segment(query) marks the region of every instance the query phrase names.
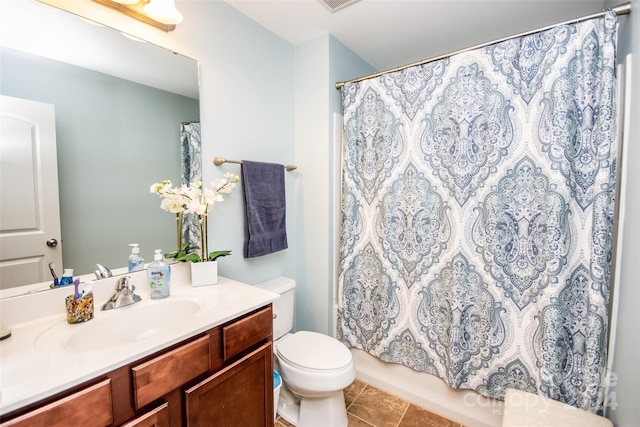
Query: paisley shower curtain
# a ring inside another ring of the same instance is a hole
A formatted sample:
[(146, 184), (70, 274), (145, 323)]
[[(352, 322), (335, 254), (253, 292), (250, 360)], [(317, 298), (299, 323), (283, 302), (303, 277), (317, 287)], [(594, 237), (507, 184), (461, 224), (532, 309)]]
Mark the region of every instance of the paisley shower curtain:
[(603, 405), (614, 216), (617, 122), (615, 107), (616, 15), (610, 12), (603, 17), (553, 28), (392, 73), (342, 87), (344, 135), (338, 316), (338, 336), (346, 345), (363, 350), (387, 362), (396, 363), (441, 377), (450, 387), (471, 389), (489, 397), (503, 399), (506, 388), (515, 388), (543, 395), (594, 412)]
[[(201, 144), (200, 121), (182, 123), (180, 127), (181, 151), (181, 185), (189, 185), (195, 181), (202, 181), (201, 156)], [(200, 229), (198, 216), (194, 214), (185, 214), (183, 218), (182, 231), (182, 242), (196, 247), (200, 247)]]

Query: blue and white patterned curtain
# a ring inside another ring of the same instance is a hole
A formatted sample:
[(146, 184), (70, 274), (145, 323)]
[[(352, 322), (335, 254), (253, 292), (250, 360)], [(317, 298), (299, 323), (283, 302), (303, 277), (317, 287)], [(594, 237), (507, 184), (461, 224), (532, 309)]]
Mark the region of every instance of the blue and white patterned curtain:
[[(195, 181), (202, 181), (201, 156), (201, 145), (200, 122), (186, 122), (181, 124), (180, 130), (181, 142), (181, 185), (189, 185)], [(196, 247), (200, 247), (200, 229), (198, 216), (193, 214), (185, 214), (183, 218), (182, 235), (182, 242)]]
[(506, 388), (526, 389), (593, 412), (601, 409), (605, 371), (614, 215), (617, 123), (614, 98), (617, 24), (614, 12), (603, 17), (554, 28), (357, 83), (349, 83), (342, 88), (345, 128), (338, 315), (338, 336), (346, 345), (364, 350), (380, 359), (439, 376), (453, 388), (473, 389), (486, 396), (503, 399)]

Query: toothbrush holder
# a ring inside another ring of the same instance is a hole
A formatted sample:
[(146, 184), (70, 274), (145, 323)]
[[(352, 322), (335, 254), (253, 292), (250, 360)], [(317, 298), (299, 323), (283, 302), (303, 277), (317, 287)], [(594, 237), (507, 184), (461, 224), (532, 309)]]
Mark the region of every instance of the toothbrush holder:
[(72, 295), (67, 296), (65, 301), (66, 305), (67, 319), (68, 323), (72, 324), (85, 322), (91, 320), (94, 314), (94, 300), (93, 293), (89, 293), (77, 299)]

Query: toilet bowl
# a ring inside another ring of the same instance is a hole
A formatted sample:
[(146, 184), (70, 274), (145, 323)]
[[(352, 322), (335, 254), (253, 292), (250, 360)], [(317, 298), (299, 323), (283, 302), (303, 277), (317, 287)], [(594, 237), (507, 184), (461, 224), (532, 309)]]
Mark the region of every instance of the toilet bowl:
[(355, 368), (350, 351), (336, 339), (317, 332), (301, 331), (294, 334), (287, 335), (276, 343), (274, 352), (277, 359), (284, 384), (291, 394), (284, 393), (278, 407), (279, 414), (289, 422), (299, 427), (323, 426), (332, 427), (346, 427), (348, 423), (344, 399), (343, 390), (355, 380)]
[(335, 338), (317, 332), (301, 331), (290, 333), (293, 325), (293, 289), (296, 283), (291, 279), (281, 277), (256, 286), (281, 294), (280, 298), (273, 303), (274, 319), (274, 352), (275, 368), (280, 372), (283, 382), (277, 407), (278, 414), (288, 422), (298, 427), (346, 427), (348, 423), (343, 390), (354, 381), (356, 373), (352, 355), (346, 346)]

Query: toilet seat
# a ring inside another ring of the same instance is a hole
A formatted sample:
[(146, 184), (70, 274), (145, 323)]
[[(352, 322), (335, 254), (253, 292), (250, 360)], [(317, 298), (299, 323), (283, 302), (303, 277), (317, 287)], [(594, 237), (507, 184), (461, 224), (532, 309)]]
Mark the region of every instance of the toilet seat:
[(352, 363), (352, 357), (351, 353), (344, 344), (332, 337), (319, 333), (308, 331), (300, 331), (290, 336), (277, 345), (277, 356), (286, 362), (300, 369), (325, 371), (340, 370)]

